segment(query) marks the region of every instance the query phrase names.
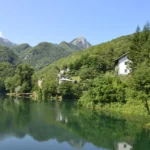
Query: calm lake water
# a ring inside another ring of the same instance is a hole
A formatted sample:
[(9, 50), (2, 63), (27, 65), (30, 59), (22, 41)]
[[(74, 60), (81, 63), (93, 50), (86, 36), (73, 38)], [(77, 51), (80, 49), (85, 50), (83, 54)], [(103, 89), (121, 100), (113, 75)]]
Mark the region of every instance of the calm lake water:
[(35, 102), (27, 100), (11, 98), (5, 98), (0, 100), (0, 150), (27, 150), (31, 149), (40, 150), (150, 150), (150, 132), (142, 128), (140, 124), (131, 120), (120, 119), (120, 117), (115, 118), (107, 115), (101, 114), (82, 109), (77, 109), (75, 106), (75, 102)]

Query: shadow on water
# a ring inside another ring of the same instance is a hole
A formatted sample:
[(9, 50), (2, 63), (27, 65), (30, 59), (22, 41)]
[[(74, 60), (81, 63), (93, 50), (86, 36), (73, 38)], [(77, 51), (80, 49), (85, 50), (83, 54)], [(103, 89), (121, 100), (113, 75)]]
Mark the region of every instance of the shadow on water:
[(97, 113), (82, 109), (77, 109), (74, 102), (44, 102), (38, 103), (28, 100), (30, 99), (7, 98), (4, 98), (0, 100), (0, 141), (6, 139), (10, 136), (16, 137), (22, 139), (27, 135), (31, 136), (35, 140), (39, 142), (46, 141), (54, 139), (59, 143), (66, 142), (73, 147), (78, 148), (84, 148), (86, 143), (90, 143), (98, 149), (125, 150), (149, 150), (150, 146), (150, 132), (144, 129), (138, 124), (129, 120), (107, 116), (103, 114), (97, 114)]

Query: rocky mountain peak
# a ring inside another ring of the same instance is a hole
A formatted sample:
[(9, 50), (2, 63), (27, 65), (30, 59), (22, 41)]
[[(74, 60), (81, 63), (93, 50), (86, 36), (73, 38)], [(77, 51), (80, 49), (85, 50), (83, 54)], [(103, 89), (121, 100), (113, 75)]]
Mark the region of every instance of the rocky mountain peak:
[(81, 36), (77, 38), (76, 38), (70, 42), (72, 44), (76, 46), (80, 49), (85, 49), (91, 46), (92, 46), (86, 39), (85, 37)]

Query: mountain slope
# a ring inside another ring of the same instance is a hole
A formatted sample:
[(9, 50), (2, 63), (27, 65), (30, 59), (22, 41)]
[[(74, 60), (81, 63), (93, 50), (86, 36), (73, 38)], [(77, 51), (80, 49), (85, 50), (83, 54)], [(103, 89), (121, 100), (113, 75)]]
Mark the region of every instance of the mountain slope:
[(15, 47), (17, 45), (15, 43), (11, 42), (8, 40), (1, 37), (0, 38), (0, 44), (1, 46), (5, 46), (11, 48)]
[(41, 42), (43, 43), (39, 43), (37, 46), (29, 48), (28, 48), (25, 50), (24, 51), (21, 55), (22, 56), (20, 56), (23, 61), (30, 64), (36, 68), (34, 69), (40, 69), (55, 61), (59, 59), (67, 56), (71, 54), (72, 53), (68, 51), (58, 45), (46, 42)]
[(32, 47), (28, 44), (26, 43), (23, 44), (21, 44), (14, 47), (13, 50), (16, 54), (20, 55), (24, 53), (24, 51)]
[(69, 52), (73, 52), (79, 50), (80, 50), (77, 46), (70, 43), (68, 43), (64, 41), (59, 44), (62, 48), (63, 48)]
[[(70, 43), (68, 43), (64, 41), (59, 44), (54, 44), (46, 42), (42, 42), (38, 44), (38, 45), (34, 47), (30, 47), (30, 45), (28, 44), (24, 44), (18, 45), (14, 48), (13, 49), (16, 54), (18, 54), (22, 61), (22, 62), (31, 64), (36, 70), (41, 69), (57, 60), (58, 60), (67, 56), (71, 54), (76, 51), (83, 49), (85, 49), (85, 47), (88, 47), (88, 42), (84, 39), (79, 39), (78, 41), (75, 45), (75, 40), (72, 45), (70, 41)], [(80, 40), (82, 41), (80, 42), (79, 42)]]
[(10, 49), (8, 47), (0, 46), (0, 62), (7, 62), (14, 65), (15, 64), (18, 62), (18, 56)]

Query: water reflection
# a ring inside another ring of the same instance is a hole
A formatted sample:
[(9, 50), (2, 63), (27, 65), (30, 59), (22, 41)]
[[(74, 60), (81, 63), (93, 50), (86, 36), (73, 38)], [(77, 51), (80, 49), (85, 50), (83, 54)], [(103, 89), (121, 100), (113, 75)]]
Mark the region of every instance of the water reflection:
[(117, 143), (116, 144), (116, 150), (132, 150), (133, 148), (130, 144), (123, 142), (119, 142)]
[[(104, 115), (105, 114), (99, 114), (85, 110), (77, 109), (74, 105), (74, 103), (66, 102), (60, 102), (62, 103), (54, 102), (49, 103), (44, 102), (36, 103), (27, 99), (8, 98), (0, 99), (0, 143), (3, 145), (6, 141), (10, 142), (9, 138), (16, 138), (22, 141), (28, 140), (25, 142), (29, 144), (29, 140), (33, 142), (38, 142), (39, 144), (45, 142), (50, 143), (50, 141), (54, 145), (53, 149), (55, 149), (58, 145), (62, 145), (62, 149), (67, 149), (68, 144), (69, 145), (68, 149), (89, 149), (95, 150), (99, 149), (104, 150), (104, 149), (115, 150), (149, 150), (150, 146), (150, 132), (145, 130), (138, 124), (129, 120), (122, 119)], [(54, 140), (58, 142), (54, 142)], [(14, 141), (18, 142), (17, 140)]]

